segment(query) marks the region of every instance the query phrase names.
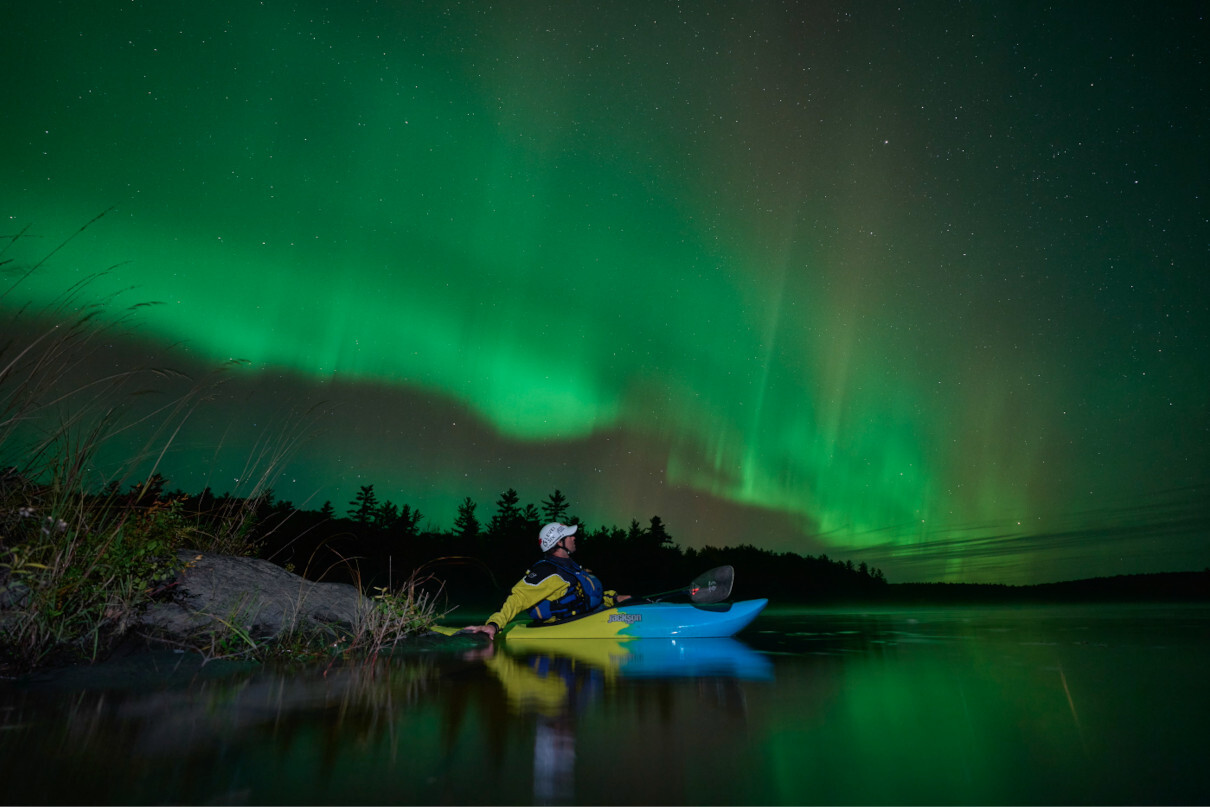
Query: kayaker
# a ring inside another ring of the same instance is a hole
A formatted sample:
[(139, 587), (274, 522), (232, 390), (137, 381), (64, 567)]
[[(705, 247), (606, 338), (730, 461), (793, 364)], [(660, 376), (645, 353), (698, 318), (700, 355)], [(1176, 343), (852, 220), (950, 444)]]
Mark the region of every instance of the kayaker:
[(601, 607), (611, 607), (631, 597), (604, 590), (598, 578), (571, 558), (576, 549), (577, 526), (554, 522), (546, 525), (539, 531), (539, 543), (544, 556), (532, 565), (523, 578), (516, 584), (498, 612), (492, 614), (484, 625), (469, 626), (463, 630), (488, 633), (492, 639), (520, 613), (527, 612), (532, 619), (547, 622), (591, 612)]

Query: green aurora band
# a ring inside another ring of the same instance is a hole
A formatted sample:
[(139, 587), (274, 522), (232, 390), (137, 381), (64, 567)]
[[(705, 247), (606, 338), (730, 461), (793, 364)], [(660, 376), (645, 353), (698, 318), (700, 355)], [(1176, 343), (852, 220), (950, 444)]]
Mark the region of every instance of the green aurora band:
[[(852, 55), (887, 40), (870, 21), (858, 25), (757, 14), (743, 26), (728, 14), (682, 19), (670, 8), (605, 18), (576, 5), (551, 18), (521, 9), (448, 11), (422, 4), (360, 4), (330, 12), (279, 5), (75, 4), (54, 30), (26, 9), (13, 26), (35, 44), (2, 57), (24, 91), (7, 99), (0, 204), (11, 234), (32, 227), (5, 255), (23, 268), (112, 204), (113, 208), (2, 302), (47, 305), (83, 274), (118, 263), (88, 286), (90, 293), (164, 302), (139, 314), (139, 335), (164, 345), (185, 344), (195, 360), (248, 359), (248, 378), (409, 390), (469, 411), (507, 445), (560, 446), (621, 434), (663, 470), (662, 486), (784, 518), (793, 535), (689, 535), (651, 498), (589, 505), (605, 523), (659, 511), (683, 545), (749, 542), (864, 559), (912, 578), (1028, 580), (1078, 572), (1136, 571), (1151, 549), (1111, 548), (1122, 567), (1089, 562), (1104, 549), (1049, 545), (1028, 536), (1119, 530), (1138, 505), (1205, 481), (1205, 447), (1171, 455), (1141, 449), (1204, 414), (1206, 385), (1191, 368), (1206, 332), (1189, 300), (1205, 282), (1168, 271), (1162, 288), (1134, 280), (1185, 254), (1116, 206), (1021, 144), (1056, 134), (1047, 118), (1021, 110), (1079, 93), (1075, 83), (1045, 89), (1003, 67), (1007, 44), (983, 54), (934, 38), (921, 54), (885, 46), (877, 69)], [(431, 483), (422, 509), (448, 525), (475, 469)], [(1007, 109), (994, 118), (979, 87), (990, 78), (1009, 83)], [(416, 492), (423, 466), (368, 481)], [(1204, 561), (1188, 544), (1155, 570)], [(1059, 216), (1061, 196), (1075, 193), (1084, 218)], [(542, 476), (522, 496), (536, 501), (555, 487)], [(1131, 189), (1135, 206), (1156, 204), (1161, 192)], [(359, 479), (318, 496), (347, 502)], [(323, 457), (308, 457), (317, 478), (334, 478)], [(1029, 58), (1059, 64), (1042, 42)], [(923, 11), (898, 25), (925, 31)], [(1095, 131), (1099, 117), (1062, 137)], [(1106, 330), (1106, 311), (1129, 324)], [(1201, 342), (1177, 339), (1190, 326)]]

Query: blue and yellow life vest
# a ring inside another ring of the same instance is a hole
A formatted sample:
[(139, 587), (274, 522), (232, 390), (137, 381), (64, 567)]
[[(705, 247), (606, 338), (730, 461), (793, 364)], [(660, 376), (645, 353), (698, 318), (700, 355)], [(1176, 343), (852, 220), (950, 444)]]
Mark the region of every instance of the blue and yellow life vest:
[(596, 610), (603, 604), (603, 587), (597, 577), (569, 558), (550, 556), (537, 561), (528, 571), (525, 580), (533, 586), (555, 573), (568, 583), (568, 590), (557, 600), (543, 600), (527, 612), (532, 619), (544, 621), (562, 619)]

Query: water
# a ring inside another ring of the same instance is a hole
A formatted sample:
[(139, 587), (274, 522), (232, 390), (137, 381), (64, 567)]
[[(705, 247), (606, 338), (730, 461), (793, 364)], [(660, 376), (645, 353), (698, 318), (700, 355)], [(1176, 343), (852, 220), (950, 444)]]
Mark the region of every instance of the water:
[(165, 651), (0, 686), (0, 765), (5, 803), (836, 804), (1146, 804), (1210, 802), (1207, 666), (1210, 661), (1210, 607), (1111, 607), (767, 613), (736, 639), (615, 643), (581, 640), (550, 648), (499, 646), (494, 653), (466, 638), (370, 665), (292, 668), (211, 663)]

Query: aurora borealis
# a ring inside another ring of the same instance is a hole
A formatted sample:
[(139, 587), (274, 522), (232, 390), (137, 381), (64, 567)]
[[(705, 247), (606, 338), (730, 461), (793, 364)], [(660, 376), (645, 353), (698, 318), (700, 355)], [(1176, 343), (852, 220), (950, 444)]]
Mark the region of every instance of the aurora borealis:
[(84, 274), (114, 267), (89, 289), (163, 303), (140, 312), (136, 339), (112, 347), (113, 363), (173, 362), (191, 370), (240, 357), (248, 362), (167, 458), (164, 474), (184, 490), (233, 487), (248, 451), (292, 411), (320, 406), (313, 434), (272, 488), (300, 506), (344, 505), (363, 483), (448, 527), (466, 495), (485, 513), (508, 486), (535, 504), (557, 487), (590, 525), (661, 517), (682, 547), (742, 543), (872, 563), (894, 580), (1026, 582), (1210, 567), (1208, 325), (1207, 20), (1197, 3), (1062, 9), (1031, 3), (732, 3), (140, 2), (48, 2), (6, 12), (0, 162), (0, 237), (28, 231), (5, 251), (4, 285), (101, 212), (110, 209), (1, 302), (46, 306)]

